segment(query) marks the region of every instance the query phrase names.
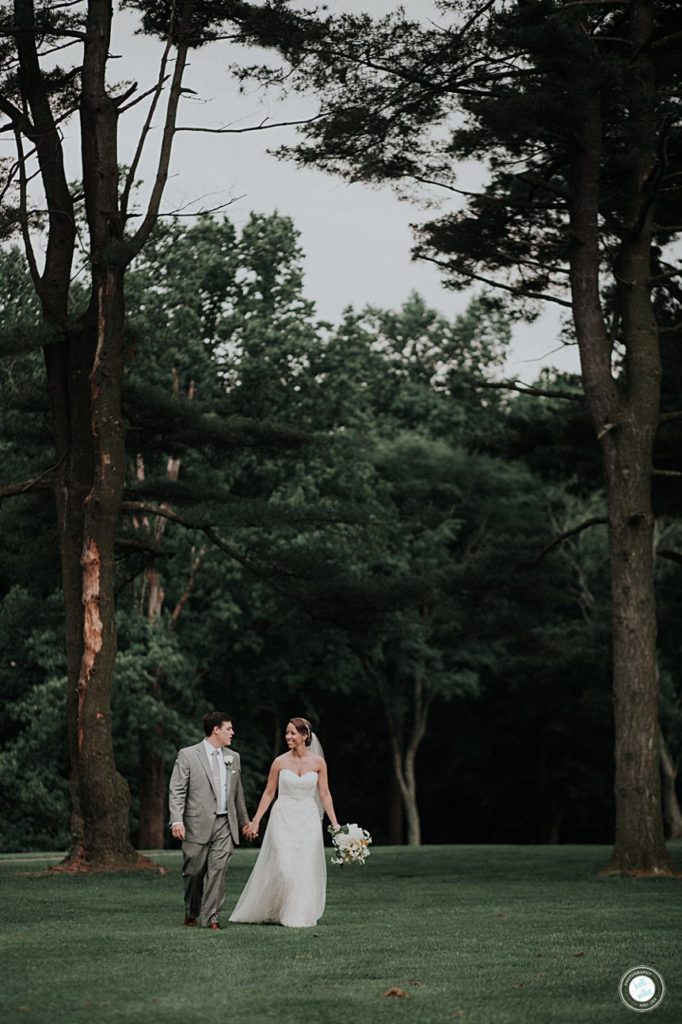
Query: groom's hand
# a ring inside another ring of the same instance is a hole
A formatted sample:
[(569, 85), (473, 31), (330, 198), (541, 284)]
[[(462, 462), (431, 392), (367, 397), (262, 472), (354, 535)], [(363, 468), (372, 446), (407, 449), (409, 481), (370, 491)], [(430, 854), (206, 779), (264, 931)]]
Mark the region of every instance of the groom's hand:
[(171, 830), (173, 837), (181, 841), (184, 841), (186, 836), (184, 824), (180, 823), (175, 823), (177, 824), (173, 824)]

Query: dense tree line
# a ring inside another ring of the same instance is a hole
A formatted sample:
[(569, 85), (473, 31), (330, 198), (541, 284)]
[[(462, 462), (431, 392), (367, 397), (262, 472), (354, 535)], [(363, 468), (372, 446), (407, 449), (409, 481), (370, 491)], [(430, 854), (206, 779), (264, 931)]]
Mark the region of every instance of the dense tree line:
[[(550, 542), (587, 517), (604, 515), (597, 460), (581, 406), (490, 389), (509, 338), (509, 324), (495, 304), (481, 297), (451, 323), (412, 295), (399, 311), (349, 309), (338, 326), (318, 322), (303, 292), (300, 251), (293, 225), (283, 217), (254, 215), (239, 235), (227, 220), (203, 218), (190, 229), (176, 222), (156, 231), (129, 278), (128, 362), (123, 405), (128, 421), (124, 517), (117, 536), (115, 572), (119, 644), (114, 690), (113, 731), (117, 765), (133, 791), (133, 839), (142, 849), (165, 844), (165, 784), (175, 748), (196, 735), (199, 716), (208, 705), (227, 706), (234, 713), (252, 801), (290, 713), (303, 710), (318, 724), (342, 806), (369, 824), (379, 841), (606, 841), (612, 824), (607, 551), (603, 527), (583, 532), (542, 556)], [(30, 493), (2, 504), (1, 672), (7, 712), (1, 757), (7, 848), (63, 846), (68, 836), (68, 765), (64, 693), (63, 617), (53, 515), (45, 496)], [(35, 381), (37, 355), (29, 351), (3, 359), (3, 467), (8, 479), (25, 458), (44, 459), (49, 433), (46, 401)], [(14, 251), (1, 257), (12, 284), (1, 305), (7, 318), (32, 310), (20, 258)], [(665, 668), (668, 694), (663, 720), (674, 757), (679, 750), (679, 697)], [(225, 428), (247, 414), (261, 424), (263, 436), (248, 441)], [(671, 629), (661, 659), (672, 665), (678, 641)], [(280, 436), (300, 438), (297, 448), (277, 448)], [(544, 379), (538, 391), (574, 383)]]

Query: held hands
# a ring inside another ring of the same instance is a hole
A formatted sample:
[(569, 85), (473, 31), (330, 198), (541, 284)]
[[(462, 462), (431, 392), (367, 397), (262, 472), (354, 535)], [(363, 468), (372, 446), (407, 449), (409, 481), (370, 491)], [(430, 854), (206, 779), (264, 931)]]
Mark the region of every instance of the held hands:
[(246, 839), (252, 840), (258, 837), (259, 832), (258, 825), (256, 825), (251, 821), (244, 826), (243, 825), (242, 832)]

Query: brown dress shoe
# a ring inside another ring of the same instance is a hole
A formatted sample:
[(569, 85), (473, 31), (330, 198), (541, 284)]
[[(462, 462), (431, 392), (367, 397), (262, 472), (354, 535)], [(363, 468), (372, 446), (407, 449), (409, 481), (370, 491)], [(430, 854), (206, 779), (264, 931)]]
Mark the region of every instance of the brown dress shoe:
[(188, 927), (196, 927), (196, 919), (186, 915), (183, 924)]
[(212, 930), (222, 930), (220, 924), (216, 921), (209, 923), (208, 928)]

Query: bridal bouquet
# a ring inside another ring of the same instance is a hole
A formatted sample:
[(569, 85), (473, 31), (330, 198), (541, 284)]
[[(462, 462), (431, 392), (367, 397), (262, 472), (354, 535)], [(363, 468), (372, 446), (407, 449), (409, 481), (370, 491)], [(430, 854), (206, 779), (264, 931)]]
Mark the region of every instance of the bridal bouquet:
[(342, 825), (337, 830), (332, 826), (327, 827), (332, 837), (332, 844), (335, 849), (330, 863), (337, 865), (356, 863), (364, 864), (370, 852), (368, 848), (372, 841), (371, 834), (354, 823)]

